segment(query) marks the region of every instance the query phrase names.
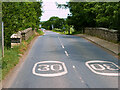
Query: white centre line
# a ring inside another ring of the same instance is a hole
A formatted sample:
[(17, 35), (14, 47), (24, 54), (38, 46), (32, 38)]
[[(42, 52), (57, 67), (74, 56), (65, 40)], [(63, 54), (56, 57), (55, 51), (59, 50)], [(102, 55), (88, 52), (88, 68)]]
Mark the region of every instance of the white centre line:
[(76, 68), (73, 64), (73, 68), (74, 70), (81, 82), (85, 84), (85, 83), (81, 76), (76, 69)]
[[(58, 38), (63, 49), (64, 48), (65, 48), (60, 39), (58, 35)], [(65, 52), (66, 56), (69, 56), (68, 52), (66, 50)]]
[(65, 52), (66, 56), (69, 56), (68, 52), (66, 50)]
[(58, 35), (59, 42), (60, 41), (61, 43), (61, 41)]
[(75, 68), (75, 66), (73, 65), (74, 70)]
[(63, 49), (64, 48), (65, 48), (61, 41), (59, 37), (58, 38)]
[(64, 47), (61, 43), (62, 47), (63, 49)]

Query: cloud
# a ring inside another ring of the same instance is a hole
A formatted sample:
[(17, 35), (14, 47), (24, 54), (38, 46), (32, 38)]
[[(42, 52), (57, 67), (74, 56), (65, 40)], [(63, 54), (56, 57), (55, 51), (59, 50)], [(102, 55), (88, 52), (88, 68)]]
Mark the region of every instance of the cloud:
[(55, 2), (62, 3), (62, 4), (70, 1), (71, 0), (41, 0), (44, 2)]
[[(69, 13), (69, 9), (61, 9), (57, 8), (55, 1), (63, 1), (63, 0), (50, 0), (52, 1), (48, 0), (43, 0), (43, 8), (42, 8), (44, 12), (43, 13), (41, 19), (41, 21), (47, 21), (50, 17), (55, 16), (59, 17), (60, 18), (67, 18), (67, 16), (70, 12)], [(65, 1), (66, 0), (64, 0), (64, 2), (60, 2), (62, 3), (65, 3)]]

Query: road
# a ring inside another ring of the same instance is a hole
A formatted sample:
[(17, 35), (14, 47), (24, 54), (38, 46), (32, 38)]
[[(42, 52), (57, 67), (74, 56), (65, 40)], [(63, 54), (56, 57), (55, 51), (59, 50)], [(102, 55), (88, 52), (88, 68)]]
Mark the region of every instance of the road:
[(61, 35), (54, 32), (48, 31), (46, 31), (44, 36), (39, 36), (39, 37), (35, 42), (32, 47), (26, 59), (22, 64), (18, 71), (20, 71), (18, 73), (11, 84), (9, 88), (118, 88), (118, 77), (119, 77), (117, 72), (120, 70), (118, 66), (118, 59), (113, 56), (103, 49), (84, 39), (80, 37), (69, 35)]

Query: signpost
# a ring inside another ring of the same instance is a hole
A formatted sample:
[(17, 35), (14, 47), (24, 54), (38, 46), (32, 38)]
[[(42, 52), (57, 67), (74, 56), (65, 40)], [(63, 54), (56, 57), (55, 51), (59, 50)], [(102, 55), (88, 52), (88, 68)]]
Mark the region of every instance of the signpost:
[(4, 57), (4, 23), (2, 21), (2, 57)]

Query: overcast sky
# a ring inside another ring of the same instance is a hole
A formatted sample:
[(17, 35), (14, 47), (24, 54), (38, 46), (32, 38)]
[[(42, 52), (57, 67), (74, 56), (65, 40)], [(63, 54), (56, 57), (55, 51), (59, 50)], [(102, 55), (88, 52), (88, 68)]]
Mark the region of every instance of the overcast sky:
[(67, 16), (70, 12), (69, 13), (69, 9), (61, 9), (57, 8), (56, 3), (55, 2), (63, 4), (64, 3), (68, 2), (70, 0), (42, 0), (43, 2), (42, 6), (43, 6), (42, 10), (44, 11), (42, 14), (41, 21), (47, 21), (50, 17), (55, 16), (59, 17), (60, 18), (67, 18)]

